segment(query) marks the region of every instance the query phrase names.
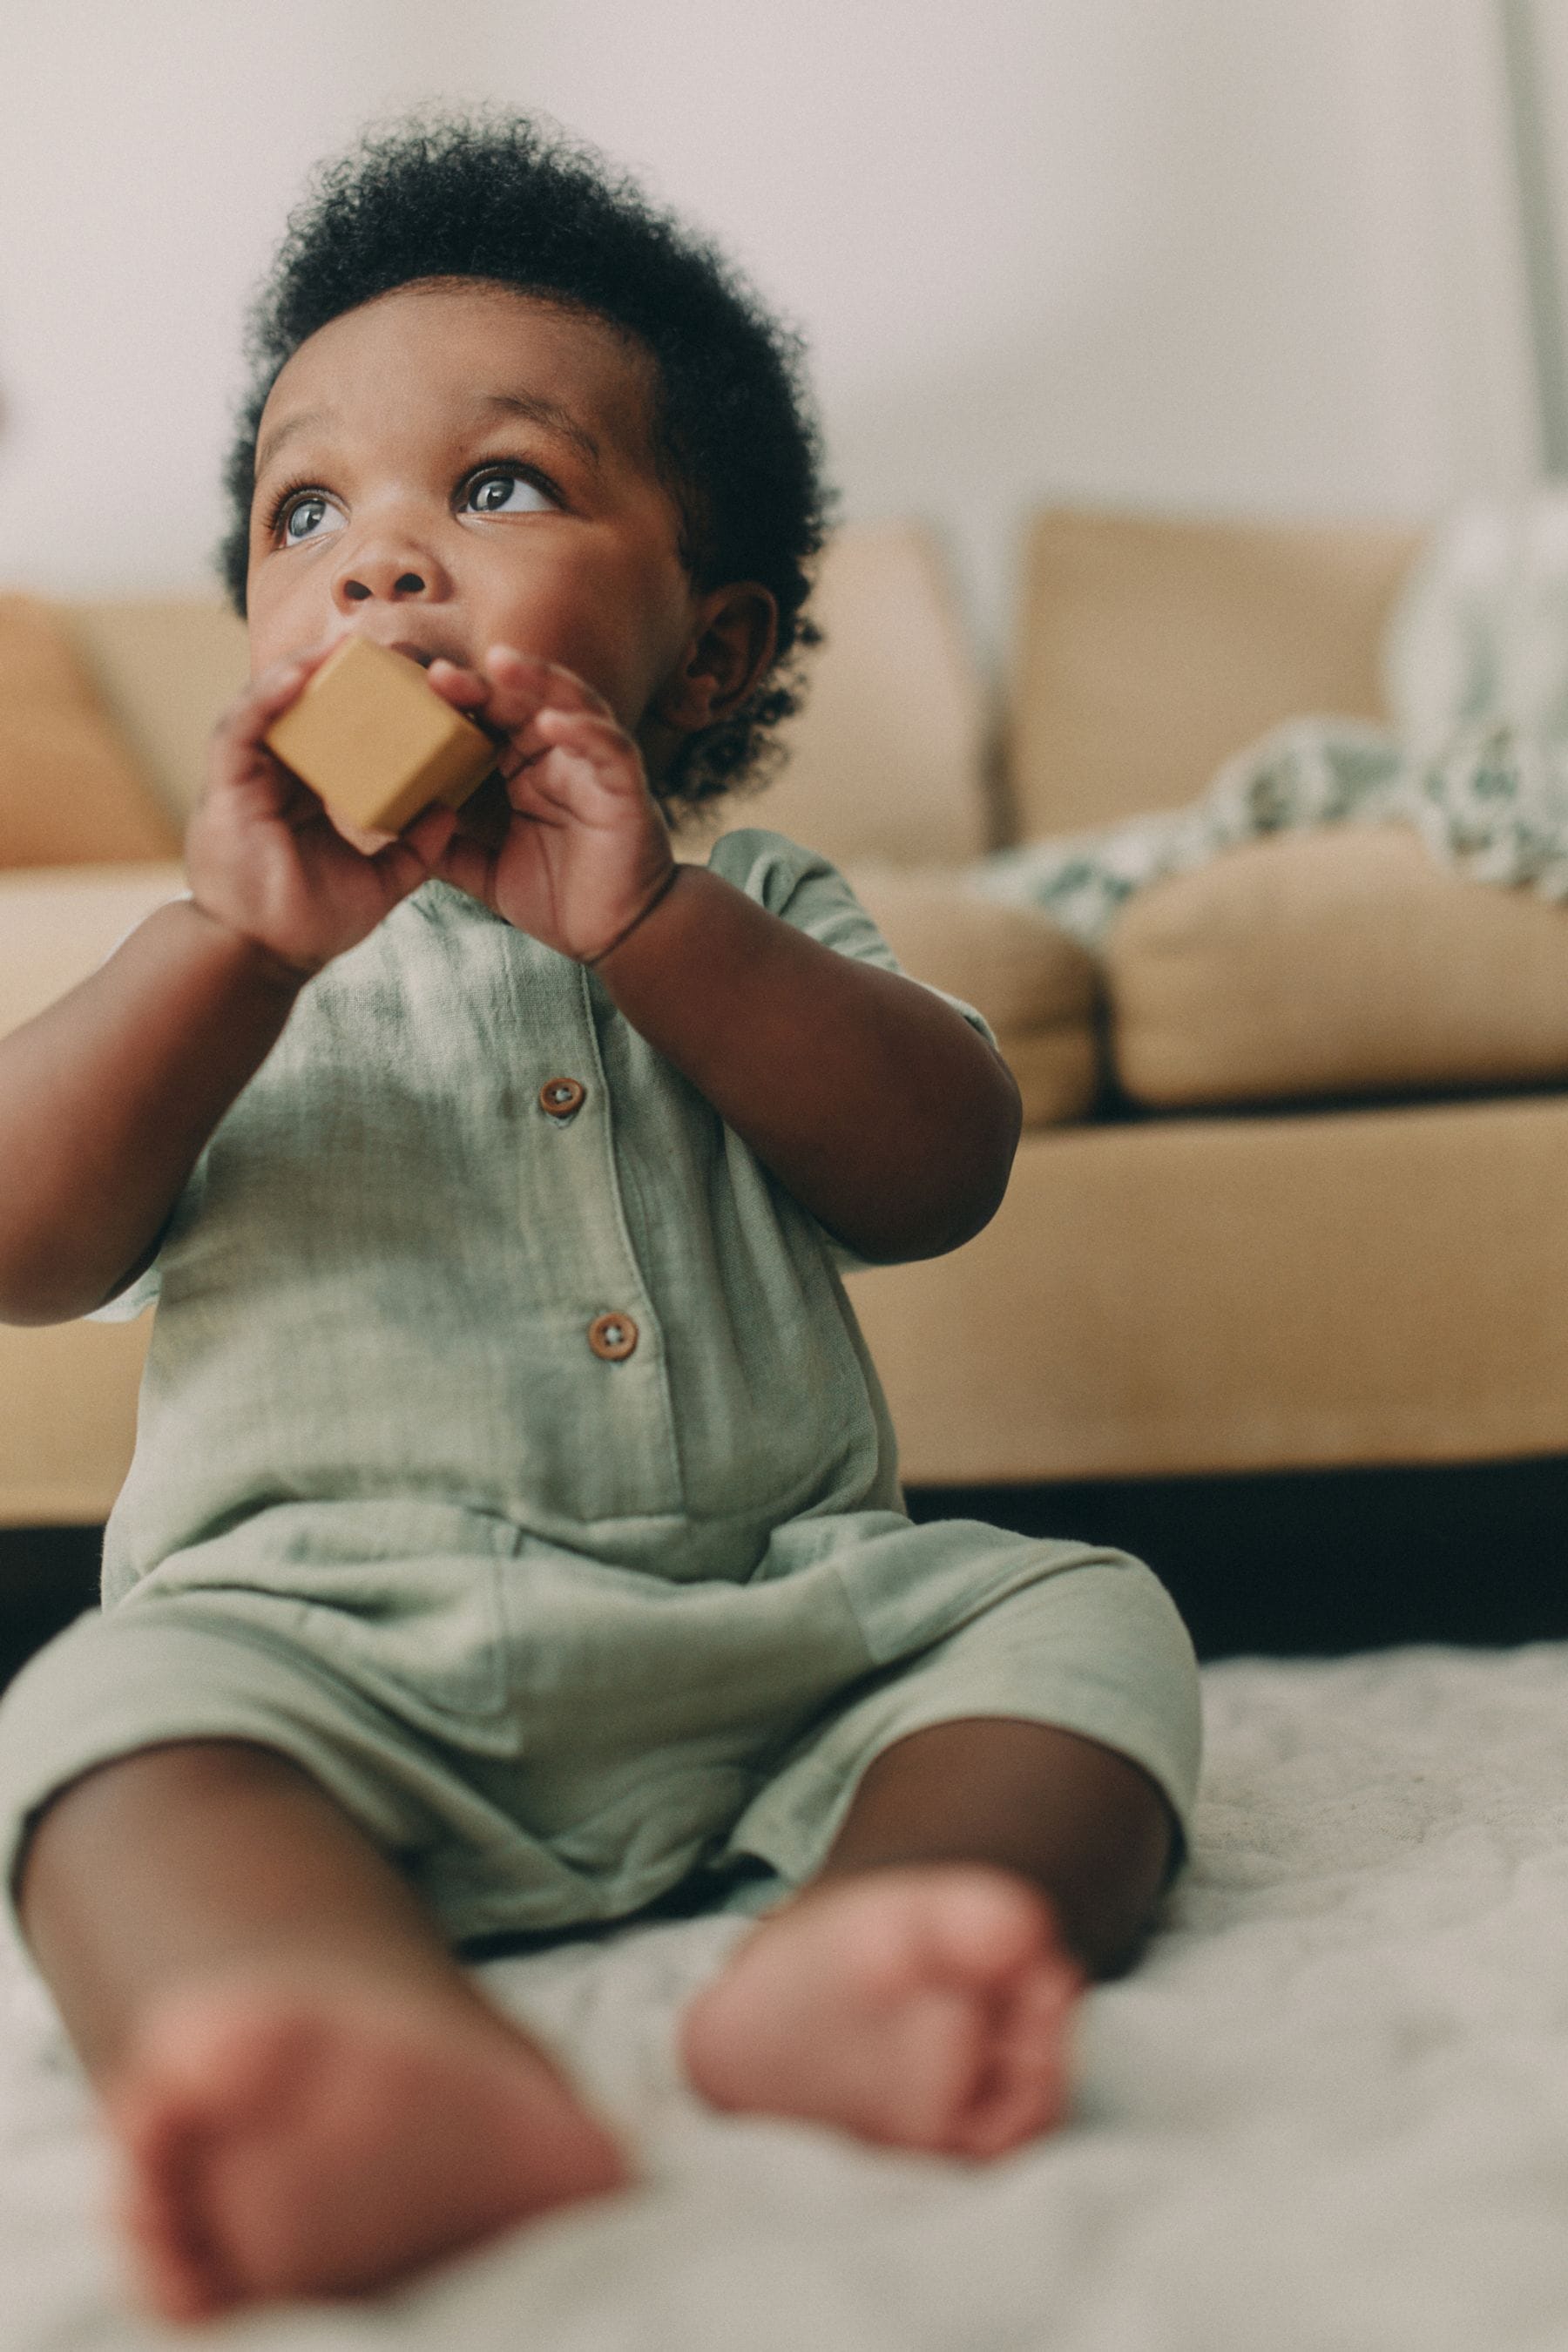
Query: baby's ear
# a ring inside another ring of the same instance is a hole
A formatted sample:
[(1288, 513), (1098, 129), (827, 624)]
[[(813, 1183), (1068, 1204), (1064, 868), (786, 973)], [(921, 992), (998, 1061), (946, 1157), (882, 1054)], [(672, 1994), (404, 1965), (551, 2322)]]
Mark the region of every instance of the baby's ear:
[(773, 660), (777, 637), (777, 607), (772, 593), (756, 583), (739, 583), (709, 592), (700, 602), (697, 620), (682, 660), (656, 696), (650, 716), (681, 735), (695, 732), (728, 717), (746, 698)]

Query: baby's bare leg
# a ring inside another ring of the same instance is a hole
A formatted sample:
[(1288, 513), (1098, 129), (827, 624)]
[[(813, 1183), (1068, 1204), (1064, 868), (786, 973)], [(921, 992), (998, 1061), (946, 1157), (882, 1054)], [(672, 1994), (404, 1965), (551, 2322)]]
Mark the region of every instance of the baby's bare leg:
[(692, 2082), (715, 2105), (731, 2110), (788, 2114), (830, 2122), (875, 2140), (973, 2158), (997, 2155), (1059, 2122), (1067, 2107), (1067, 2028), (1085, 1976), (1115, 1974), (1137, 1955), (1167, 1869), (1174, 1829), (1166, 1801), (1140, 1768), (1096, 1742), (1058, 1728), (1005, 1718), (951, 1721), (906, 1737), (869, 1768), (818, 1878), (762, 1923), (687, 2012), (682, 2041)]
[(536, 2046), (482, 2000), (397, 1873), (308, 1776), (275, 1752), (237, 1742), (203, 1741), (148, 1749), (89, 1774), (53, 1801), (33, 1833), (20, 1887), (24, 1927), (77, 2049), (100, 2092), (126, 2162), (122, 2213), (146, 2295), (166, 2318), (195, 2319), (247, 2301), (371, 2291), (543, 2209), (616, 2188), (626, 2175), (616, 2146)]

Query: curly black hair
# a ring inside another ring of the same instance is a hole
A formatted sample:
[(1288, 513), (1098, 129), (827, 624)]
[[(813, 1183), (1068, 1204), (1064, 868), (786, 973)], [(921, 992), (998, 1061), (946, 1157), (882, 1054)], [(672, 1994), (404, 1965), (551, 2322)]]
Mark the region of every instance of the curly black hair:
[(801, 650), (817, 640), (804, 610), (827, 519), (818, 434), (805, 388), (800, 339), (775, 321), (735, 269), (584, 146), (528, 117), (483, 110), (457, 117), (422, 112), (374, 133), (320, 171), (306, 202), (289, 219), (282, 247), (250, 314), (246, 351), (252, 374), (225, 475), (231, 520), (217, 560), (235, 608), (243, 615), (258, 429), (265, 402), (283, 364), (309, 337), (337, 317), (404, 285), (428, 279), (486, 280), (596, 315), (644, 348), (655, 363), (653, 432), (656, 463), (680, 511), (683, 557), (699, 589), (747, 579), (767, 586), (778, 604), (776, 658), (746, 702), (728, 718), (687, 738), (659, 788), (665, 800), (692, 806), (772, 766), (768, 732), (799, 706)]

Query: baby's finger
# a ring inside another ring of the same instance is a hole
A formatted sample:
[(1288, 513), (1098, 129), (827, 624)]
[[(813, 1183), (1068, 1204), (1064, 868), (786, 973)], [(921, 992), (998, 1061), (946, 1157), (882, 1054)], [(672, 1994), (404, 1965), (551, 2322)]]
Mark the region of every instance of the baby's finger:
[(491, 689), (489, 681), (476, 670), (444, 656), (438, 656), (430, 665), (426, 674), (428, 682), (434, 690), (455, 707), (465, 711), (477, 712), (489, 699)]
[(622, 773), (640, 790), (644, 782), (640, 751), (634, 740), (612, 717), (598, 712), (564, 710), (552, 706), (542, 709), (534, 719), (533, 731), (543, 748), (566, 751), (587, 761), (599, 772)]
[(369, 862), (374, 867), (386, 892), (388, 905), (398, 903), (428, 879), (440, 853), (428, 857), (416, 844), (423, 820), (405, 835), (396, 837), (374, 854)]
[(221, 743), (237, 750), (252, 748), (279, 716), (292, 704), (315, 669), (325, 658), (329, 647), (321, 644), (274, 664), (257, 677), (220, 719), (215, 734)]
[(627, 814), (652, 804), (637, 746), (612, 721), (586, 712), (541, 711), (531, 734), (537, 739), (537, 749), (512, 766), (504, 755), (500, 764), (510, 807), (520, 816), (554, 823), (570, 818), (593, 824), (624, 822)]

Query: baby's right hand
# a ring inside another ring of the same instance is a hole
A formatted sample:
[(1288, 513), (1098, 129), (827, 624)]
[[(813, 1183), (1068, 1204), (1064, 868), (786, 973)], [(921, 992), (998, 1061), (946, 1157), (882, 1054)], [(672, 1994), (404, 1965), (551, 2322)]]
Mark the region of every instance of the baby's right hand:
[(186, 860), (193, 898), (200, 909), (305, 978), (363, 940), (397, 904), (427, 879), (457, 822), (453, 810), (433, 806), (395, 840), (372, 851), (354, 846), (331, 823), (319, 796), (269, 752), (261, 738), (298, 695), (331, 648), (322, 645), (265, 671), (233, 706), (215, 731), (205, 787), (187, 830)]

